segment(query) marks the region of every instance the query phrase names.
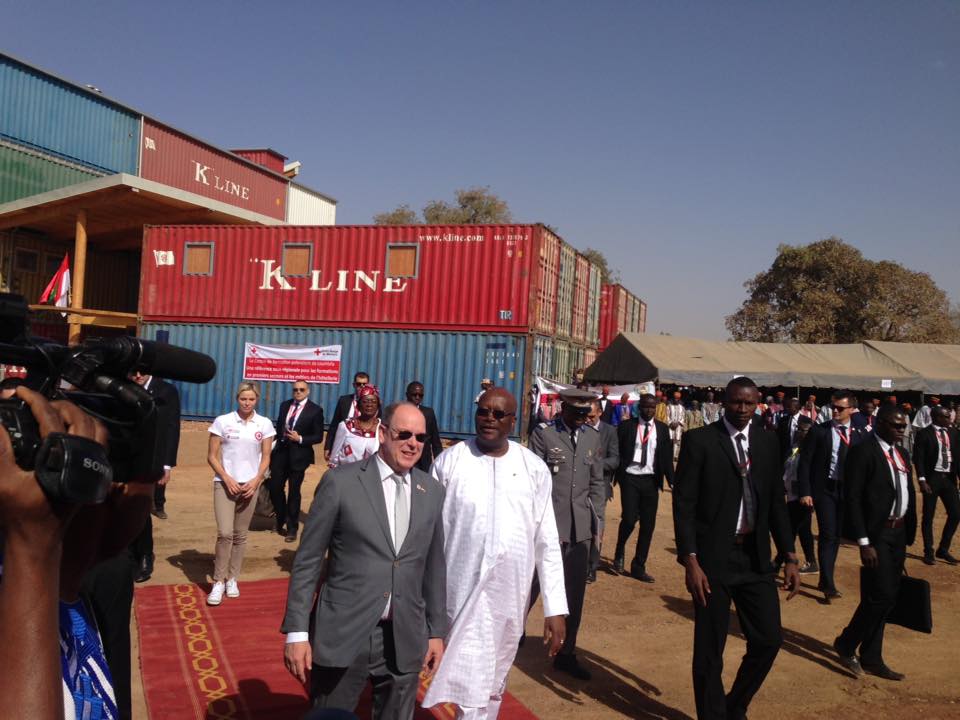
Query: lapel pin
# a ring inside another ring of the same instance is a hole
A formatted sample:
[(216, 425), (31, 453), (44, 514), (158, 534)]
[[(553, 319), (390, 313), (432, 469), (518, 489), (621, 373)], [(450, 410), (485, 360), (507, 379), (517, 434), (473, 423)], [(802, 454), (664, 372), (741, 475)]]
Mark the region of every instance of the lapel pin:
[(425, 493), (427, 491), (426, 490), (423, 486), (418, 483), (416, 486), (416, 489), (421, 492)]

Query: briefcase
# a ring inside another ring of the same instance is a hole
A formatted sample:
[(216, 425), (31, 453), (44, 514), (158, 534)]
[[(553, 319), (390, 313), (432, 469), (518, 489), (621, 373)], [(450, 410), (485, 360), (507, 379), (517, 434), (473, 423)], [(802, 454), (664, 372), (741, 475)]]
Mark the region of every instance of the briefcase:
[[(917, 578), (904, 574), (901, 578), (896, 603), (885, 622), (899, 625), (908, 629), (929, 634), (932, 630), (931, 590), (929, 582), (923, 579)], [(867, 568), (861, 567), (861, 596), (865, 593), (866, 572)]]

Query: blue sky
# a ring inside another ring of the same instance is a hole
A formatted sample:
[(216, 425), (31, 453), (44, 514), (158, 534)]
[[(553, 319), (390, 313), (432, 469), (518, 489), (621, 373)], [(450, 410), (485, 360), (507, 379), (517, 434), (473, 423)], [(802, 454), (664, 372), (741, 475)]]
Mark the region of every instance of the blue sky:
[(6, 2), (0, 37), (2, 50), (77, 82), (95, 84), (107, 95), (222, 147), (270, 146), (303, 163), (300, 181), (339, 199), (338, 223), (369, 223), (373, 214), (405, 202), (417, 209), (430, 199), (450, 199), (455, 188), (486, 185), (510, 203), (516, 221), (552, 224), (574, 246), (599, 248), (649, 307), (649, 331), (718, 339), (728, 337), (722, 320), (744, 300), (743, 282), (769, 266), (779, 243), (803, 244), (836, 234), (874, 259), (890, 259), (928, 273), (957, 302), (960, 291), (960, 2), (366, 2), (163, 2)]

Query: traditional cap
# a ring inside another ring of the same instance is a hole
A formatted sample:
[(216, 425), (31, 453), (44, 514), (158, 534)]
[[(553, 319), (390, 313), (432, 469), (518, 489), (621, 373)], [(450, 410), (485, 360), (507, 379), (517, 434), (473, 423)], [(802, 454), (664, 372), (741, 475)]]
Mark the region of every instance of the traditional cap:
[(560, 396), (563, 402), (574, 410), (579, 414), (588, 414), (592, 408), (592, 404), (596, 397), (593, 393), (574, 389), (561, 391)]
[(940, 402), (940, 398), (939, 396), (931, 395), (929, 398), (930, 402), (935, 404)]
[(484, 377), (479, 384), (483, 385), (487, 384), (488, 385), (493, 385), (493, 381), (489, 378)]
[(358, 389), (357, 394), (358, 400), (361, 400), (365, 397), (370, 395), (375, 396), (379, 401), (380, 397), (379, 391), (377, 387), (371, 384), (368, 384)]

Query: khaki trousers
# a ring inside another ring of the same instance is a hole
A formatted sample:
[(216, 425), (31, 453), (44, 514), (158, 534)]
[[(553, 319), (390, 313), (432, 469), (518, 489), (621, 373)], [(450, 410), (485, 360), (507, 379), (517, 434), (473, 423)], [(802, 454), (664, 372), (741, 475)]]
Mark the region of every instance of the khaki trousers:
[(241, 571), (248, 531), (256, 504), (256, 497), (252, 498), (242, 506), (234, 499), (229, 496), (222, 482), (214, 482), (214, 508), (217, 525), (217, 537), (215, 549), (214, 570), (213, 581), (217, 582), (238, 578)]

